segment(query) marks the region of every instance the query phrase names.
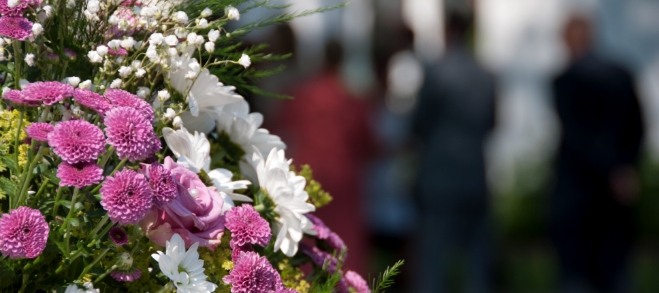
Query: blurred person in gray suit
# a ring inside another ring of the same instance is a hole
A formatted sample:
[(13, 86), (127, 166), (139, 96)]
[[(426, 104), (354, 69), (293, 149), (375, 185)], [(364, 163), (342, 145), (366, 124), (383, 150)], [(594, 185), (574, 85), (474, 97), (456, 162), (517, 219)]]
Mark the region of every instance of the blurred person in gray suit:
[[(485, 139), (494, 127), (495, 99), (495, 79), (478, 64), (470, 46), (470, 32), (473, 26), (472, 13), (447, 9), (446, 42), (448, 48), (439, 63), (426, 65), (424, 83), (419, 94), (419, 103), (413, 118), (413, 131), (421, 145), (420, 158), (417, 182), (417, 197), (421, 212), (414, 254), (413, 276), (418, 279), (412, 281), (414, 293), (437, 293), (462, 291), (478, 293), (491, 291), (492, 237), (490, 211), (490, 197), (486, 184), (483, 148)], [(457, 290), (452, 285), (456, 272), (464, 268), (462, 276), (463, 290)]]

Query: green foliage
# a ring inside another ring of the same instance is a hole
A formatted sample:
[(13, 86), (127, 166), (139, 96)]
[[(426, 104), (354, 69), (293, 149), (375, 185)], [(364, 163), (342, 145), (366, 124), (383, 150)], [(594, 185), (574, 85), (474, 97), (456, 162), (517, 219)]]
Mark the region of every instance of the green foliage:
[[(301, 166), (301, 170), (297, 173), (306, 179), (307, 183), (305, 190), (309, 195), (309, 202), (318, 208), (322, 207), (330, 203), (333, 199), (329, 193), (322, 189), (322, 185), (318, 181), (314, 180), (313, 175), (313, 171), (309, 165), (306, 164)], [(291, 166), (292, 170), (295, 172), (294, 166)]]
[(387, 268), (378, 278), (373, 280), (371, 287), (372, 289), (372, 293), (384, 292), (384, 289), (389, 288), (394, 282), (393, 277), (400, 273), (400, 269), (404, 263), (404, 260), (400, 260), (392, 266)]
[(11, 197), (14, 197), (16, 193), (16, 189), (17, 187), (16, 183), (5, 177), (0, 177), (0, 200), (4, 199), (7, 195)]

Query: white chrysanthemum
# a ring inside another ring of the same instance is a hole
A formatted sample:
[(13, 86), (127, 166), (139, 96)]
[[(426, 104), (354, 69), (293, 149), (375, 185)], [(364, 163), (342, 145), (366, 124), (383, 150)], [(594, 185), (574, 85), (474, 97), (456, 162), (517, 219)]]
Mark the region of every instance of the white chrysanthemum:
[(185, 77), (193, 69), (198, 65), (197, 59), (183, 55), (171, 58), (171, 67), (176, 69), (170, 71), (168, 77), (173, 88), (184, 95), (189, 103), (190, 111), (182, 114), (181, 118), (188, 129), (205, 133), (212, 131), (215, 125), (214, 112), (216, 112), (216, 107), (232, 103), (244, 99), (234, 92), (235, 87), (223, 85), (216, 76), (212, 74), (205, 68), (201, 70), (194, 80)]
[(269, 131), (263, 128), (259, 128), (263, 122), (263, 116), (259, 113), (249, 113), (249, 104), (244, 100), (226, 105), (220, 108), (216, 115), (217, 132), (220, 133), (224, 132), (230, 136), (232, 142), (239, 145), (246, 153), (245, 157), (250, 159), (253, 149), (252, 145), (263, 154), (268, 154), (273, 148), (286, 149), (286, 145), (281, 141), (280, 137), (269, 133)]
[(167, 127), (163, 129), (163, 135), (167, 144), (174, 154), (178, 159), (177, 163), (198, 174), (202, 170), (208, 171), (210, 167), (210, 144), (205, 135), (194, 130), (194, 134), (189, 132), (186, 128), (182, 127), (177, 131)]
[(199, 259), (199, 255), (197, 251), (199, 244), (198, 242), (194, 243), (186, 252), (184, 241), (179, 234), (174, 234), (170, 240), (166, 242), (166, 253), (159, 251), (151, 256), (159, 263), (159, 267), (163, 274), (172, 280), (174, 284), (177, 288), (177, 292), (204, 293), (208, 293), (212, 292), (217, 288), (216, 284), (206, 281), (207, 277), (204, 273), (204, 261)]
[(260, 188), (266, 191), (269, 197), (275, 204), (275, 212), (280, 216), (274, 223), (273, 233), (277, 234), (274, 246), (275, 251), (280, 250), (286, 255), (291, 257), (297, 253), (299, 241), (303, 238), (303, 232), (314, 236), (316, 233), (313, 229), (313, 225), (304, 214), (315, 211), (315, 207), (311, 204), (307, 203), (308, 195), (305, 189), (306, 181), (304, 177), (296, 175), (294, 172), (290, 171), (290, 161), (286, 159), (284, 150), (279, 150), (275, 148), (271, 150), (266, 160), (260, 152), (255, 149), (250, 163), (255, 168)]
[(207, 173), (209, 177), (222, 196), (225, 204), (222, 206), (223, 213), (236, 206), (235, 205), (234, 201), (252, 202), (252, 199), (242, 194), (235, 193), (234, 190), (245, 189), (252, 183), (247, 180), (232, 181), (233, 173), (227, 169), (218, 168)]

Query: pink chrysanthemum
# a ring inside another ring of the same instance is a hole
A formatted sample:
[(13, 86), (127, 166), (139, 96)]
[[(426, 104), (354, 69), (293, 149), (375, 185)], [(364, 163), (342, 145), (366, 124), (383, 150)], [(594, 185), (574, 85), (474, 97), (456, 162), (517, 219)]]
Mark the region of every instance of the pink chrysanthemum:
[(311, 228), (317, 232), (317, 238), (322, 239), (326, 239), (330, 236), (331, 231), (324, 223), (321, 219), (311, 214), (307, 214), (305, 215), (313, 224), (313, 228)]
[(136, 109), (150, 124), (154, 119), (154, 113), (152, 108), (150, 104), (144, 100), (135, 95), (123, 90), (117, 89), (109, 89), (104, 95), (114, 106), (121, 107), (130, 107)]
[(29, 208), (29, 207), (22, 206), (4, 215), (0, 219), (0, 250), (4, 256), (8, 256), (13, 259), (18, 258), (34, 258), (40, 255), (46, 246), (49, 232), (49, 227), (44, 217), (39, 210)]
[(371, 293), (371, 291), (366, 281), (357, 273), (349, 270), (344, 275), (344, 279), (350, 287), (352, 287), (356, 292), (357, 293)]
[(291, 288), (282, 288), (274, 292), (277, 293), (297, 293), (299, 292)]
[(48, 144), (52, 147), (54, 152), (62, 158), (62, 160), (70, 164), (75, 164), (81, 162), (86, 162), (96, 160), (100, 154), (105, 153), (105, 138), (101, 129), (94, 125), (83, 120), (62, 121), (55, 126), (53, 131), (48, 134)]
[(271, 230), (267, 221), (261, 217), (257, 211), (250, 205), (241, 205), (243, 206), (236, 207), (226, 212), (225, 218), (226, 220), (225, 226), (231, 233), (232, 238), (231, 243), (232, 245), (243, 246), (247, 244), (256, 244), (262, 246), (266, 246), (271, 237)]
[(140, 278), (141, 276), (141, 270), (134, 268), (126, 271), (117, 269), (113, 270), (110, 274), (114, 279), (120, 282), (132, 282)]
[(48, 133), (53, 132), (54, 128), (51, 124), (47, 123), (44, 123), (37, 122), (33, 123), (29, 126), (25, 128), (25, 130), (28, 136), (32, 139), (43, 142), (47, 142), (48, 140)]
[(115, 245), (120, 246), (127, 244), (129, 242), (129, 238), (126, 232), (120, 227), (112, 227), (109, 231), (108, 233), (110, 238), (113, 242)]
[(35, 106), (39, 106), (41, 104), (38, 102), (28, 101), (24, 100), (20, 90), (10, 90), (6, 92), (5, 92), (2, 98), (10, 101), (17, 105)]
[(117, 222), (122, 225), (135, 224), (139, 222), (149, 211), (152, 205), (152, 194), (145, 176), (129, 169), (118, 172), (113, 176), (107, 177), (100, 190), (102, 198), (100, 203), (107, 212), (112, 222)]
[(238, 246), (236, 245), (232, 242), (230, 242), (230, 246), (232, 250), (232, 261), (236, 262), (239, 257), (240, 257), (242, 253), (247, 252), (254, 252), (253, 246), (250, 244), (246, 244), (242, 246)]
[(176, 184), (172, 178), (172, 175), (170, 171), (160, 164), (156, 162), (150, 165), (148, 169), (148, 173), (149, 181), (152, 191), (153, 191), (154, 201), (159, 207), (161, 207), (170, 202), (177, 197), (177, 188)]
[(13, 7), (8, 7), (8, 0), (0, 0), (0, 15), (9, 16), (22, 16), (24, 10), (30, 6), (34, 7), (40, 5), (41, 1), (27, 0), (23, 0), (19, 1), (17, 5)]
[(53, 81), (48, 82), (37, 82), (28, 84), (21, 92), (24, 100), (35, 102), (42, 102), (47, 105), (52, 105), (67, 98), (72, 96), (74, 90), (71, 85)]
[(276, 292), (282, 288), (281, 279), (279, 273), (272, 267), (270, 263), (265, 257), (261, 257), (255, 252), (242, 252), (240, 256), (235, 262), (234, 268), (228, 275), (223, 278), (224, 283), (232, 284), (231, 293), (244, 293), (261, 292), (265, 293)]
[(18, 16), (6, 16), (0, 18), (0, 36), (8, 37), (19, 40), (24, 40), (32, 35), (32, 28), (33, 24), (28, 19)]
[(70, 164), (63, 162), (59, 164), (57, 172), (57, 177), (60, 178), (59, 186), (68, 186), (80, 188), (100, 183), (103, 178), (103, 169), (101, 168), (93, 162), (85, 162), (74, 164)]
[(78, 88), (73, 93), (74, 100), (81, 104), (83, 106), (93, 110), (102, 115), (103, 115), (108, 111), (112, 109), (112, 105), (102, 96), (92, 91)]
[(155, 134), (151, 123), (144, 118), (137, 110), (129, 107), (118, 107), (107, 112), (104, 122), (106, 126), (105, 131), (107, 137), (107, 142), (115, 148), (118, 156), (122, 159), (127, 158), (132, 162), (144, 159), (161, 149), (161, 144), (159, 139)]

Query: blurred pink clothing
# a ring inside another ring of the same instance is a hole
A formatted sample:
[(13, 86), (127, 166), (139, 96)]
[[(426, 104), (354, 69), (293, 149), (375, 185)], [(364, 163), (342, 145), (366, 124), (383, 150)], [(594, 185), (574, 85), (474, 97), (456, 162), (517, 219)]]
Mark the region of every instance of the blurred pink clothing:
[(291, 92), (295, 99), (283, 102), (276, 133), (280, 134), (288, 146), (287, 153), (296, 167), (308, 163), (314, 172), (314, 178), (321, 183), (323, 188), (331, 194), (334, 199), (330, 204), (317, 210), (315, 214), (323, 220), (329, 228), (338, 234), (348, 246), (348, 255), (346, 268), (356, 271), (363, 275), (368, 275), (368, 246), (369, 236), (365, 221), (366, 217), (362, 203), (364, 199), (363, 189), (365, 164), (374, 152), (375, 146), (368, 123), (368, 109), (366, 104), (352, 97), (342, 84), (337, 74), (329, 72), (306, 82)]

